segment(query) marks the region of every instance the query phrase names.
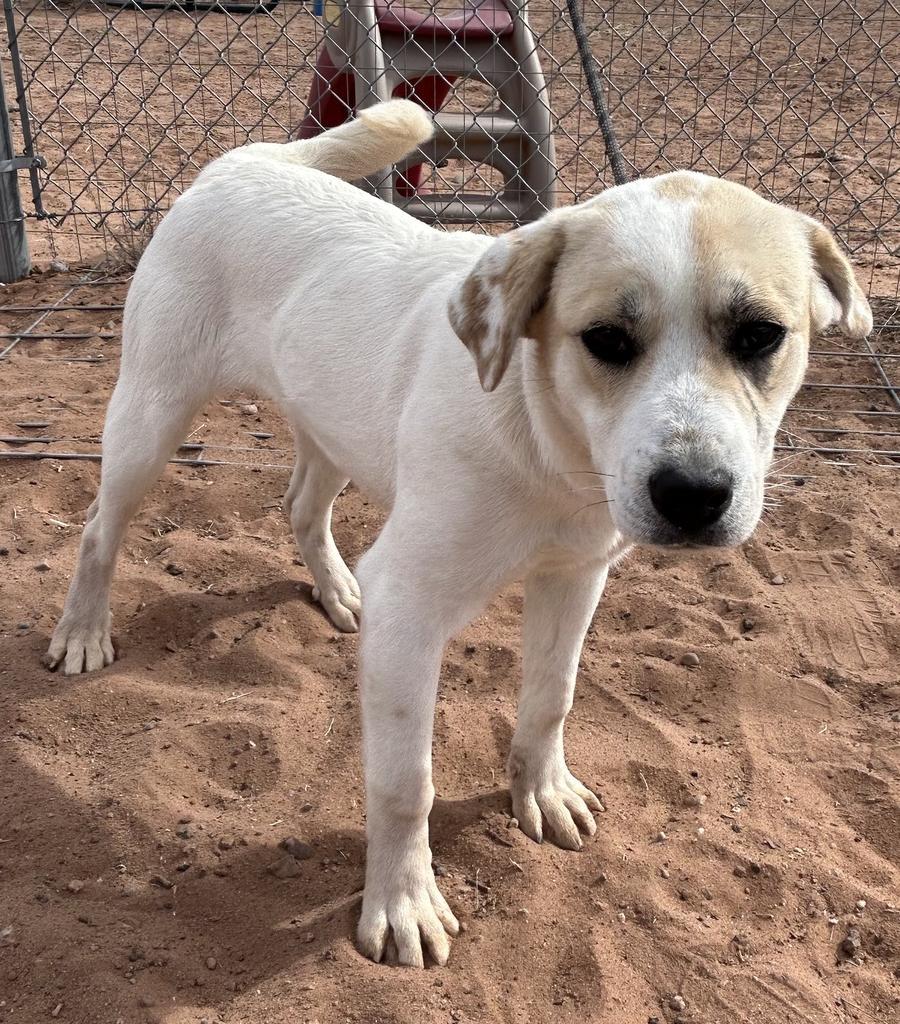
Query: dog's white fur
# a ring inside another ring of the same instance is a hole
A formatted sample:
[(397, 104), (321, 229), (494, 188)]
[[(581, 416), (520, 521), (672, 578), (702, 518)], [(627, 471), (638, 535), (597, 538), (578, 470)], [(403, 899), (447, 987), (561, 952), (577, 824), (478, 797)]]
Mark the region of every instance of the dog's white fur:
[[(138, 267), (126, 306), (121, 371), (104, 426), (101, 492), (89, 510), (77, 570), (46, 660), (71, 674), (111, 663), (109, 591), (115, 558), (127, 524), (199, 408), (218, 392), (245, 388), (277, 399), (296, 433), (297, 463), (284, 501), (296, 539), (314, 579), (316, 596), (339, 629), (356, 629), (362, 591), (361, 688), (368, 815), (368, 862), (358, 942), (377, 961), (391, 943), (401, 964), (423, 964), (423, 949), (444, 964), (457, 923), (434, 881), (429, 846), (432, 721), (443, 646), (509, 579), (525, 577), (524, 684), (510, 759), (513, 810), (526, 834), (576, 850), (595, 827), (596, 797), (567, 770), (562, 739), (583, 640), (612, 563), (633, 541), (676, 542), (647, 497), (647, 477), (661, 461), (729, 466), (735, 477), (735, 499), (708, 542), (734, 544), (746, 539), (758, 520), (775, 429), (802, 376), (810, 333), (836, 320), (856, 335), (872, 327), (867, 304), (829, 234), (809, 219), (765, 202), (739, 186), (687, 172), (635, 182), (495, 240), (474, 234), (436, 231), (335, 177), (354, 179), (394, 162), (431, 135), (431, 122), (415, 105), (395, 100), (312, 142), (244, 146), (209, 165), (162, 222)], [(720, 327), (736, 288), (773, 308), (790, 332), (763, 380), (752, 382), (723, 350)], [(382, 533), (352, 576), (329, 531), (331, 504), (350, 479), (390, 511)], [(589, 356), (578, 336), (588, 325), (614, 317), (624, 294), (646, 342), (633, 368), (613, 371)]]

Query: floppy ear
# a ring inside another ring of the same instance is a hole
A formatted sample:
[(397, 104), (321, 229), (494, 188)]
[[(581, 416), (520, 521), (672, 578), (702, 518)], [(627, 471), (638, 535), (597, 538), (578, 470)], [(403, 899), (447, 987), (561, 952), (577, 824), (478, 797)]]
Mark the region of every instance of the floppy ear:
[(454, 291), (449, 301), (448, 316), (453, 330), (473, 355), (482, 387), (487, 392), (494, 391), (508, 367), (515, 345), (520, 338), (530, 336), (533, 319), (545, 303), (549, 294), (554, 268), (562, 248), (562, 233), (559, 225), (544, 221), (512, 231), (499, 238), (483, 255), (469, 274)]
[(825, 227), (809, 218), (810, 245), (816, 276), (812, 288), (811, 313), (813, 329), (817, 332), (838, 323), (842, 331), (850, 337), (863, 338), (871, 332), (873, 324), (872, 314), (866, 298), (856, 281), (852, 266), (840, 250), (833, 236)]

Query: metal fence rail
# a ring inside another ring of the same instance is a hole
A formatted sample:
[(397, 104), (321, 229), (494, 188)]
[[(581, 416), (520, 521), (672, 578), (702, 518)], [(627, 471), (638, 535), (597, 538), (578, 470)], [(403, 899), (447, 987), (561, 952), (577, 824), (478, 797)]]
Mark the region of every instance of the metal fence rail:
[[(900, 118), (900, 12), (894, 0), (576, 0), (626, 167), (635, 176), (684, 166), (727, 176), (819, 217), (833, 228), (856, 262), (871, 294), (884, 300), (883, 322), (896, 323), (900, 288), (900, 154), (896, 127)], [(329, 17), (296, 0), (232, 11), (217, 4), (166, 4), (152, 9), (90, 0), (3, 0), (17, 110), (13, 117), (16, 151), (42, 160), (43, 167), (19, 172), (34, 256), (90, 261), (121, 248), (138, 249), (151, 228), (207, 160), (250, 139), (283, 140), (302, 126)], [(576, 202), (613, 182), (564, 0), (532, 0), (527, 9), (544, 78), (555, 149), (557, 202)], [(480, 194), (497, 189), (497, 167), (450, 158), (426, 167), (418, 191)], [(482, 113), (491, 105), (491, 88), (470, 78), (456, 81), (441, 111)], [(383, 0), (385, 6), (442, 18), (482, 0)]]

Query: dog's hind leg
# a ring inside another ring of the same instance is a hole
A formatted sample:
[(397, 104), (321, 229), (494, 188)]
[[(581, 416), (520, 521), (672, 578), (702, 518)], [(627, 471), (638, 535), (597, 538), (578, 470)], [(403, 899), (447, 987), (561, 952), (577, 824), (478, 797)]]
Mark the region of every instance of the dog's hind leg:
[(126, 529), (147, 491), (159, 476), (172, 452), (181, 443), (204, 396), (170, 388), (165, 394), (158, 386), (150, 387), (133, 375), (121, 375), (108, 409), (103, 436), (101, 479), (98, 495), (88, 509), (76, 569), (66, 600), (64, 610), (43, 661), (50, 670), (62, 665), (65, 675), (100, 669), (115, 659), (110, 634), (109, 594), (117, 553)]
[(297, 461), (283, 502), (300, 552), (314, 579), (313, 598), (320, 603), (335, 626), (343, 632), (357, 632), (360, 609), (360, 591), (356, 580), (337, 549), (331, 530), (331, 515), (333, 503), (349, 481), (314, 445), (298, 432), (297, 437)]

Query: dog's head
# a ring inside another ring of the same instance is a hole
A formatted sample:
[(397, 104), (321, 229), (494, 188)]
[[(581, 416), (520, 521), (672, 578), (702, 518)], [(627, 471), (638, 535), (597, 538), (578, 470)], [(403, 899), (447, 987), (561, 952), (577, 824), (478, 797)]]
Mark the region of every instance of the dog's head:
[(545, 411), (550, 407), (555, 450), (562, 460), (587, 456), (589, 465), (559, 467), (603, 474), (615, 526), (631, 541), (660, 544), (734, 545), (748, 538), (759, 519), (776, 430), (804, 375), (810, 336), (837, 322), (848, 335), (865, 336), (872, 328), (872, 316), (849, 264), (826, 229), (807, 216), (764, 200), (740, 185), (689, 172), (678, 172), (612, 189), (584, 205), (555, 212), (494, 242), (451, 298), (449, 316), (455, 332), (473, 354), (484, 390), (497, 388), (519, 344), (527, 345), (523, 389), (532, 381)]

